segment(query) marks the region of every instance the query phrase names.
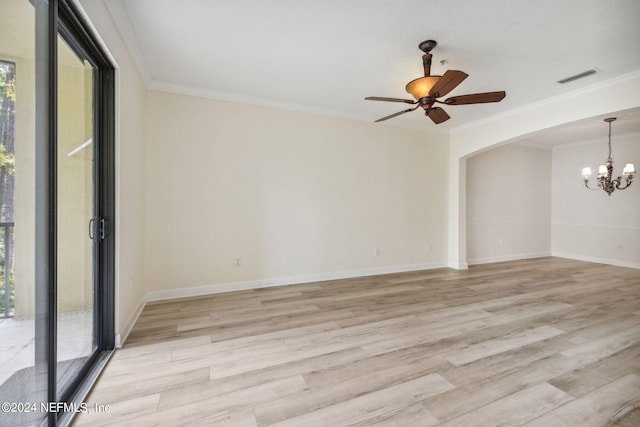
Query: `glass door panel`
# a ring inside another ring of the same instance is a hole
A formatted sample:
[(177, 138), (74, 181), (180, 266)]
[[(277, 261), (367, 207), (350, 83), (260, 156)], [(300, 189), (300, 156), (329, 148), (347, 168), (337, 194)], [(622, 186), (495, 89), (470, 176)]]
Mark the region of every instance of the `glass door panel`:
[(86, 61), (81, 60), (59, 36), (58, 41), (58, 97), (57, 186), (57, 344), (57, 394), (59, 399), (79, 374), (96, 348), (94, 317), (95, 298), (94, 289), (94, 261), (95, 257), (94, 240), (101, 227), (95, 221), (93, 118), (93, 67)]

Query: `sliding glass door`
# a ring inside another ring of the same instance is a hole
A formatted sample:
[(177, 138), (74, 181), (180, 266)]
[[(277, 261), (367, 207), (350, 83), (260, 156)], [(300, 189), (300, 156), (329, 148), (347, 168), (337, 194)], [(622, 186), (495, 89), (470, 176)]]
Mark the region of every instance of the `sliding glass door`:
[(0, 159), (0, 401), (3, 405), (0, 415), (0, 426), (65, 425), (83, 407), (81, 403), (88, 386), (106, 361), (114, 345), (114, 156), (114, 68), (71, 0), (0, 0)]
[(94, 127), (93, 76), (94, 68), (88, 61), (81, 59), (60, 36), (58, 45), (57, 150), (56, 168), (57, 172), (56, 217), (57, 243), (57, 332), (56, 336), (57, 374), (57, 393), (59, 399), (73, 382), (89, 358), (96, 350), (96, 343), (94, 317), (96, 300), (94, 291), (95, 265), (95, 246), (100, 240), (101, 226), (96, 221), (96, 198), (93, 139)]

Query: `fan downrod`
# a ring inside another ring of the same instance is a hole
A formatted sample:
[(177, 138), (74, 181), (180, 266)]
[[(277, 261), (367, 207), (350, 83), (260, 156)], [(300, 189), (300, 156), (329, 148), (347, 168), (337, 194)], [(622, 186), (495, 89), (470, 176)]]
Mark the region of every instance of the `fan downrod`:
[(437, 43), (435, 40), (427, 40), (422, 42), (418, 45), (418, 46), (420, 50), (422, 50), (425, 54), (429, 54), (432, 49), (436, 47)]

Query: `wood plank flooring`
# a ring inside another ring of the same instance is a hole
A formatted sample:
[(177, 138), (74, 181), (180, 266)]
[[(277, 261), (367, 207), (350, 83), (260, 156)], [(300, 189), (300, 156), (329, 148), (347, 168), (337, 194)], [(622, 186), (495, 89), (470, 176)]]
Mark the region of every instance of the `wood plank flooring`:
[[(640, 270), (555, 258), (542, 258), (470, 267), (468, 271), (441, 269), (245, 291), (151, 304), (146, 307), (124, 347), (116, 352), (87, 399), (90, 413), (78, 416), (73, 425), (161, 426), (194, 425), (246, 426), (576, 426), (640, 426)], [(110, 405), (110, 413), (93, 412), (94, 404)]]

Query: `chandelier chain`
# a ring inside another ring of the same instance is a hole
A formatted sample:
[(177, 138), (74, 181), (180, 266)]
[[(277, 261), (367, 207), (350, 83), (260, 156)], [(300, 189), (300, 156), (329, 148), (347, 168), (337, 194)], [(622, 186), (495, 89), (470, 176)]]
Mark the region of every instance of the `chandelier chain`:
[(611, 146), (611, 125), (612, 121), (608, 121), (609, 128), (608, 133), (608, 147), (609, 151), (608, 156), (608, 161), (612, 161), (611, 155), (612, 151)]

